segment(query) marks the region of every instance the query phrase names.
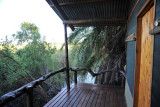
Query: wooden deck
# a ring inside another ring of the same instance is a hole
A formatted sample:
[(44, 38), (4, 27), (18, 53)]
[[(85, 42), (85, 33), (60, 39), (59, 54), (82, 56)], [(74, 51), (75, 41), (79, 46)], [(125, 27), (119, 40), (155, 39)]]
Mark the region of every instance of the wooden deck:
[(73, 85), (69, 91), (66, 90), (68, 89), (65, 89), (60, 92), (43, 107), (126, 107), (126, 105), (124, 95), (124, 89), (119, 87), (110, 87), (103, 85), (86, 84), (82, 83), (84, 84), (80, 83), (82, 84)]

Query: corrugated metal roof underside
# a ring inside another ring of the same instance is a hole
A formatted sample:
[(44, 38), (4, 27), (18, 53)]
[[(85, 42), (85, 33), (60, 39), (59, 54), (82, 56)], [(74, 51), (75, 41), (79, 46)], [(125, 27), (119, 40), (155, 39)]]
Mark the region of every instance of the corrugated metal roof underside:
[[(97, 26), (114, 25), (122, 25), (126, 24), (127, 19), (128, 5), (128, 1), (130, 0), (47, 0), (47, 1), (52, 8), (58, 15), (62, 20), (63, 21), (74, 26)], [(79, 23), (76, 23), (76, 21), (79, 21)], [(70, 22), (67, 22), (68, 21)]]

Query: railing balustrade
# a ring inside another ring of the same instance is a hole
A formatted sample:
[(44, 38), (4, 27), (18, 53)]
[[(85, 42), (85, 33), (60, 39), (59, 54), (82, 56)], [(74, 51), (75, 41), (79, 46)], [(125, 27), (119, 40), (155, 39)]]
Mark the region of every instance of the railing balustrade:
[[(27, 93), (27, 107), (33, 107), (33, 89), (37, 86), (39, 85), (44, 81), (52, 76), (53, 76), (58, 73), (66, 71), (66, 68), (62, 68), (62, 69), (55, 71), (49, 73), (45, 75), (40, 78), (29, 83), (13, 91), (3, 95), (3, 96), (0, 97), (0, 107), (2, 107), (11, 101), (24, 94), (25, 93)], [(90, 73), (93, 77), (103, 74), (107, 72), (111, 72), (115, 71), (116, 72), (120, 72), (125, 78), (125, 72), (122, 70), (106, 70), (96, 73), (94, 73), (91, 69), (83, 67), (73, 67), (69, 69), (72, 71), (74, 71), (74, 83), (77, 84), (77, 71), (86, 71)]]

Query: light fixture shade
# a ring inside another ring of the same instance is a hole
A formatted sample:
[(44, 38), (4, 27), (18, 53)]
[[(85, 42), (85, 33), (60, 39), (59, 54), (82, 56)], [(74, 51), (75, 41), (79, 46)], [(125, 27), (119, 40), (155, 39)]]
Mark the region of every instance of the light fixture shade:
[(160, 17), (159, 19), (155, 21), (155, 26), (160, 26)]

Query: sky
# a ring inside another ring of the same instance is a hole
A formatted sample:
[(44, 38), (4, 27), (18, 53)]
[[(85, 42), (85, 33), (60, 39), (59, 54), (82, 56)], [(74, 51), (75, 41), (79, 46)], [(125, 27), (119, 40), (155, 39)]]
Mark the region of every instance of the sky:
[[(0, 0), (0, 39), (4, 39), (7, 34), (9, 38), (10, 38), (12, 34), (13, 34), (20, 30), (20, 24), (23, 22), (30, 22), (35, 24), (39, 28), (41, 35), (45, 36), (46, 37), (46, 41), (52, 43), (64, 43), (64, 28), (63, 24), (61, 20), (51, 8), (45, 0)], [(70, 28), (68, 28), (68, 32), (70, 33), (71, 32)]]

